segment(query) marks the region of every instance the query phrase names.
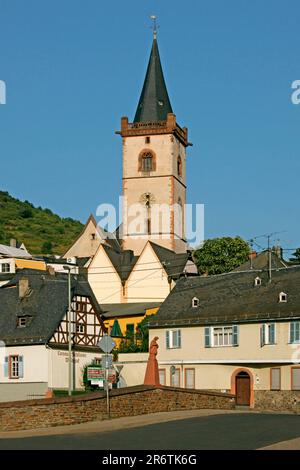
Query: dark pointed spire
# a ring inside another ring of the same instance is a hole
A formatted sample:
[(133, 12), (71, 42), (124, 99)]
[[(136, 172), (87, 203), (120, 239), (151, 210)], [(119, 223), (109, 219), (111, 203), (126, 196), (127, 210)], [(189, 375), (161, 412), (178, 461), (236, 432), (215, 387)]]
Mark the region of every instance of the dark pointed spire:
[(173, 113), (166, 86), (162, 69), (155, 30), (153, 43), (145, 80), (141, 95), (134, 120), (134, 122), (142, 122), (165, 121), (168, 113)]

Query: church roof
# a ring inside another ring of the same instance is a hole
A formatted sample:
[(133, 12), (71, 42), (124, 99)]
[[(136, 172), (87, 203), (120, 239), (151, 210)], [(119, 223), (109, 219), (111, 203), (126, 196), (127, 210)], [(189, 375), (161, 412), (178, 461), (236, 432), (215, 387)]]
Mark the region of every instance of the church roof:
[(103, 248), (110, 260), (116, 270), (122, 281), (126, 281), (128, 278), (132, 270), (139, 257), (134, 255), (133, 251), (129, 250), (120, 251), (116, 251), (107, 245), (103, 245)]
[(134, 120), (134, 122), (145, 122), (166, 121), (168, 113), (173, 113), (166, 86), (161, 63), (158, 46), (156, 37), (154, 38), (149, 62), (141, 95)]
[(166, 248), (156, 244), (157, 243), (149, 242), (156, 255), (160, 261), (169, 277), (174, 279), (178, 278), (183, 274), (188, 261), (190, 257), (188, 252), (178, 254)]

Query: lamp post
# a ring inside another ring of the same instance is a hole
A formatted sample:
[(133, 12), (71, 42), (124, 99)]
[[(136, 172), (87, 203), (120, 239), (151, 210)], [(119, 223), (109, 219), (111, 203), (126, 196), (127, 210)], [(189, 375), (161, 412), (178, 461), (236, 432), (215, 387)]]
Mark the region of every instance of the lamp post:
[(64, 269), (68, 271), (68, 366), (69, 364), (68, 371), (68, 395), (71, 396), (72, 394), (73, 387), (72, 372), (72, 330), (71, 332), (72, 326), (72, 317), (71, 319), (72, 313), (72, 308), (71, 287), (71, 268), (68, 266), (64, 266)]

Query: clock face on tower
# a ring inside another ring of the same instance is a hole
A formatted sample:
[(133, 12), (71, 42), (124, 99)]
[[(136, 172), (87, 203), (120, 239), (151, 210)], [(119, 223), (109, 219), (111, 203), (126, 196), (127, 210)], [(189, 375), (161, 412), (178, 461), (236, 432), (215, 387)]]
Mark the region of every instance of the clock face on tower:
[(155, 198), (153, 194), (148, 192), (147, 193), (143, 193), (140, 198), (139, 202), (142, 204), (146, 205), (148, 207), (155, 203)]

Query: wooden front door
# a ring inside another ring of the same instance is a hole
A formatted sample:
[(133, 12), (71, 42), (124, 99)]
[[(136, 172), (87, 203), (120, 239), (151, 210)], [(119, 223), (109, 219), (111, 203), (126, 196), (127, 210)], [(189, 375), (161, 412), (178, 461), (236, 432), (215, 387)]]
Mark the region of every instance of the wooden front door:
[(250, 406), (250, 378), (248, 374), (246, 373), (242, 373), (236, 376), (236, 401), (237, 405), (243, 405)]

